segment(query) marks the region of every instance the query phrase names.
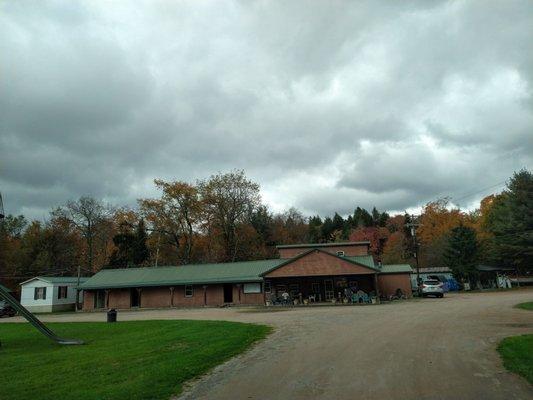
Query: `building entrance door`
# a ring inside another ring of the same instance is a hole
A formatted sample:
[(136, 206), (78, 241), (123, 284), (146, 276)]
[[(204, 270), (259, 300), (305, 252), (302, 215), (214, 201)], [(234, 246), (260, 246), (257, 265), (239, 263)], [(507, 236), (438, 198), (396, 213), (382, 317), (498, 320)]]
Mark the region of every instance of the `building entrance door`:
[(94, 308), (99, 309), (101, 309), (105, 307), (105, 291), (103, 290), (97, 290), (96, 293), (96, 295), (94, 299)]
[(332, 300), (335, 296), (333, 282), (333, 280), (329, 279), (328, 280), (324, 280), (325, 298), (326, 301)]
[(232, 303), (233, 301), (233, 285), (231, 284), (224, 284), (223, 288), (224, 294), (224, 303)]
[(132, 308), (136, 307), (140, 307), (140, 294), (138, 289), (134, 288), (133, 287), (130, 291), (131, 295), (130, 299), (131, 301), (131, 306)]

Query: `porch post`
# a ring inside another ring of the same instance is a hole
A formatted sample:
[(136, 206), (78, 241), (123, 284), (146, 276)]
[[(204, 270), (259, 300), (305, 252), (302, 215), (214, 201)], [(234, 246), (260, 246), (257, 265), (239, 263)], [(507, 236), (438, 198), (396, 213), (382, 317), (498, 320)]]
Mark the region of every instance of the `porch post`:
[(170, 307), (173, 307), (174, 305), (173, 299), (174, 287), (170, 287)]
[(207, 306), (207, 285), (203, 285), (204, 295), (204, 306)]
[(377, 304), (380, 304), (380, 296), (378, 282), (378, 277), (377, 273), (374, 273), (374, 281), (376, 296), (376, 300)]
[(105, 307), (108, 308), (109, 308), (109, 292), (110, 292), (109, 290), (105, 290)]

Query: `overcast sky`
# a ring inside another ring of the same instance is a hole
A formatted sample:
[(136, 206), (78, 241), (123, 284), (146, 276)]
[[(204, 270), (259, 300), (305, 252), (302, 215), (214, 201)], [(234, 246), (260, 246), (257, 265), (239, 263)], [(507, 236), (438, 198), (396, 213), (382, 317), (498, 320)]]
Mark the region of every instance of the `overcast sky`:
[[(533, 166), (533, 3), (529, 1), (378, 2), (284, 1), (126, 1), (12, 1), (0, 2), (0, 187), (7, 212), (42, 219), (51, 208), (82, 195), (93, 195), (114, 204), (134, 205), (137, 198), (156, 195), (152, 181), (157, 178), (191, 181), (237, 168), (261, 185), (263, 199), (276, 211), (295, 206), (307, 214), (351, 213), (356, 205), (391, 210), (411, 209), (439, 196), (453, 196), (465, 208), (496, 189), (517, 169)], [(488, 187), (493, 187), (475, 196), (461, 197)]]

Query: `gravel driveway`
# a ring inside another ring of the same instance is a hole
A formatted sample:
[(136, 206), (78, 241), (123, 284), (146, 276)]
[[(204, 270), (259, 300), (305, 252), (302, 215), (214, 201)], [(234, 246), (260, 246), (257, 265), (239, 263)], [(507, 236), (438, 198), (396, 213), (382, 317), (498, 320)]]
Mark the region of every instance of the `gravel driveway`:
[[(375, 306), (297, 308), (281, 312), (252, 312), (240, 309), (160, 310), (136, 312), (119, 312), (119, 319), (213, 319), (272, 324), (276, 329), (272, 335), (248, 352), (218, 367), (211, 373), (190, 386), (180, 399), (455, 399), (533, 399), (533, 389), (525, 380), (505, 371), (495, 349), (500, 339), (507, 336), (533, 332), (533, 312), (511, 308), (516, 303), (533, 300), (533, 289), (504, 292), (453, 294), (441, 299), (422, 299)], [(101, 313), (45, 315), (41, 318), (46, 321), (104, 320), (105, 315)]]

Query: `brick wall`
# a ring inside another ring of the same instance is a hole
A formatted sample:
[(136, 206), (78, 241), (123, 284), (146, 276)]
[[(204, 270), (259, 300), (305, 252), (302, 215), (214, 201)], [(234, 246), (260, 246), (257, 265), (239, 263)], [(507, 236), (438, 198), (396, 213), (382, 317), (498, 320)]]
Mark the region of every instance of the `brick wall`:
[(171, 292), (169, 287), (146, 287), (141, 289), (141, 295), (140, 306), (147, 308), (157, 308), (170, 307), (171, 301)]
[(364, 267), (356, 265), (323, 252), (315, 251), (271, 272), (264, 277), (269, 278), (299, 276), (326, 276), (339, 275), (362, 274), (373, 274), (374, 271)]
[(204, 298), (204, 289), (203, 285), (193, 285), (193, 297), (185, 297), (185, 286), (175, 286), (173, 304), (176, 307), (200, 307), (205, 305), (210, 306), (218, 306), (223, 304), (223, 285), (207, 285), (205, 292), (205, 301)]
[(96, 292), (92, 291), (84, 290), (82, 310), (93, 310), (94, 308), (94, 299), (95, 293)]
[[(205, 286), (205, 299), (204, 296), (204, 285), (193, 285), (193, 296), (189, 297), (185, 297), (185, 286), (175, 286), (172, 295), (172, 304), (170, 287), (141, 287), (140, 308), (157, 308), (174, 307), (185, 307), (220, 306), (224, 304), (224, 298), (223, 285), (219, 284)], [(263, 293), (250, 293), (244, 294), (242, 285), (233, 284), (233, 304), (237, 305), (241, 304), (246, 305), (260, 305), (264, 304)], [(108, 292), (108, 300), (109, 308), (125, 309), (130, 308), (130, 288), (126, 289), (110, 289)], [(94, 299), (95, 291), (86, 291), (83, 304), (83, 310), (94, 310)]]
[[(233, 284), (233, 304), (240, 305), (238, 304), (247, 305), (260, 305), (264, 304), (264, 298), (263, 293), (244, 293), (243, 288), (244, 284)], [(261, 287), (263, 291), (263, 286), (261, 283)]]
[[(320, 250), (335, 254), (339, 251), (344, 251), (346, 256), (357, 256), (368, 255), (368, 245), (364, 244), (359, 244), (357, 245), (342, 245), (334, 246), (320, 247)], [(299, 248), (294, 248), (278, 249), (281, 258), (292, 258), (311, 249), (308, 247), (297, 247)]]
[(412, 293), (410, 277), (410, 273), (404, 273), (400, 274), (390, 274), (378, 275), (378, 286), (381, 294), (387, 296), (394, 295), (396, 291), (399, 287), (407, 297), (412, 297)]
[(130, 293), (130, 289), (115, 289), (107, 291), (108, 301), (108, 308), (114, 308), (119, 309), (130, 308), (130, 300), (131, 298)]

